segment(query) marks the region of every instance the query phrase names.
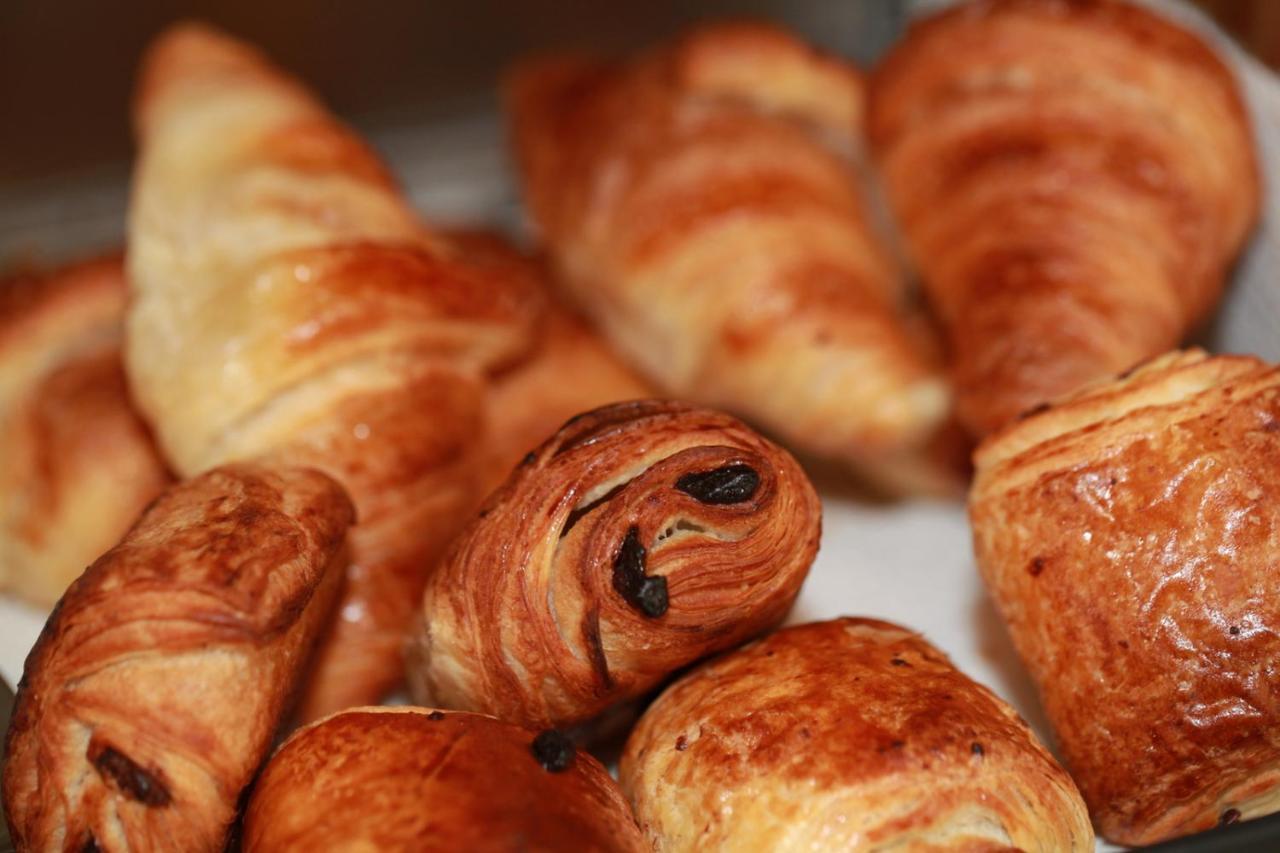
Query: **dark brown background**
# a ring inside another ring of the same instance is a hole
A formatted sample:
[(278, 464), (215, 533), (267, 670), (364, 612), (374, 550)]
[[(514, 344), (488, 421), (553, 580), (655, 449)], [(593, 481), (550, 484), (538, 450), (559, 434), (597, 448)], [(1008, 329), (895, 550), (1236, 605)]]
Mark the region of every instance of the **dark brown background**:
[[(450, 2), (289, 0), (0, 0), (0, 185), (12, 188), (55, 176), (70, 177), (99, 165), (127, 163), (130, 147), (127, 114), (128, 95), (137, 59), (147, 41), (168, 22), (189, 17), (205, 19), (255, 41), (315, 86), (335, 109), (364, 128), (408, 124), (490, 98), (500, 69), (516, 56), (536, 50), (587, 44), (602, 50), (624, 49), (649, 41), (695, 19), (739, 15), (761, 15), (783, 20), (818, 42), (867, 62), (902, 21), (902, 5), (891, 0), (707, 0), (703, 2), (578, 0), (456, 0)], [(1268, 62), (1280, 62), (1280, 2), (1269, 0), (1202, 0), (1202, 4)]]
[(283, 64), (310, 82), (338, 112), (362, 125), (415, 122), (465, 101), (490, 96), (499, 70), (516, 56), (536, 50), (575, 45), (614, 51), (648, 41), (694, 19), (739, 14), (783, 18), (828, 47), (865, 54), (861, 45), (883, 43), (900, 11), (890, 2), (740, 0), (621, 2), (578, 0), (454, 0), (450, 2), (281, 0), (0, 0), (0, 184), (68, 173), (95, 163), (120, 161), (128, 156), (127, 101), (134, 69), (146, 42), (167, 23), (186, 17), (205, 19), (258, 43)]

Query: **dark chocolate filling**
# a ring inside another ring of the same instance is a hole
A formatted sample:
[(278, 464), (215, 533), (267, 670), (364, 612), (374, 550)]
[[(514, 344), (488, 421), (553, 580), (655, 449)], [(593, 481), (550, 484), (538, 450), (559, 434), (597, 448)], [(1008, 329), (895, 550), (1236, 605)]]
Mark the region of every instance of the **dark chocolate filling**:
[(646, 548), (640, 543), (638, 527), (633, 525), (629, 529), (615, 557), (612, 580), (614, 588), (630, 605), (638, 609), (645, 615), (652, 618), (660, 617), (667, 611), (669, 603), (666, 578), (659, 576), (645, 576)]
[(534, 756), (541, 766), (549, 772), (556, 773), (564, 771), (572, 765), (576, 754), (576, 748), (570, 739), (560, 732), (553, 729), (541, 731), (531, 743), (531, 750)]
[(708, 471), (687, 474), (679, 478), (675, 485), (676, 489), (689, 495), (702, 503), (714, 505), (724, 505), (740, 503), (748, 500), (754, 496), (760, 484), (760, 476), (754, 469), (745, 464), (737, 463)]
[(161, 781), (138, 765), (125, 755), (110, 746), (102, 747), (92, 759), (92, 763), (101, 776), (127, 796), (149, 807), (163, 807), (169, 805), (172, 796)]

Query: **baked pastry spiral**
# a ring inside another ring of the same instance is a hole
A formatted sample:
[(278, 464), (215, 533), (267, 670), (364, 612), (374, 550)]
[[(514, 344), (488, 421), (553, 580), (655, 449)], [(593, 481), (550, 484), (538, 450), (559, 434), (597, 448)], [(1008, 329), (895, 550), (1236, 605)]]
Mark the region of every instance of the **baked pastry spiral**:
[(861, 127), (863, 84), (856, 70), (783, 31), (763, 24), (724, 24), (693, 31), (628, 63), (606, 63), (560, 57), (527, 64), (512, 75), (508, 97), (527, 204), (570, 293), (623, 355), (668, 394), (737, 412), (808, 453), (854, 462), (894, 486), (948, 411), (948, 393), (907, 328), (902, 277), (868, 220), (851, 155)]
[(673, 683), (645, 713), (627, 741), (619, 776), (654, 850), (956, 850), (1093, 851), (1093, 835), (1085, 808), (1071, 780), (1008, 705), (956, 670), (944, 655), (911, 631), (875, 619), (846, 618), (788, 628), (703, 665)]
[(337, 483), (313, 470), (243, 464), (214, 469), (163, 494), (119, 545), (97, 560), (65, 593), (28, 658), (8, 735), (3, 780), (4, 808), (18, 850), (223, 850), (240, 796), (267, 753), (311, 649), (337, 597), (345, 561), (343, 542), (353, 511)]
[(1217, 304), (1228, 270), (1257, 216), (1260, 188), (1251, 127), (1231, 70), (1198, 37), (1142, 8), (1108, 0), (978, 0), (918, 22), (875, 72), (869, 86), (868, 129), (889, 199), (951, 346), (959, 415), (976, 435), (986, 434), (1024, 410), (1173, 348)]
[(1280, 547), (1280, 369), (1251, 357), (1207, 355), (1191, 351), (1167, 355), (1115, 381), (1097, 384), (996, 433), (979, 448), (970, 509), (979, 566), (1022, 658), (1036, 681), (1065, 758), (1103, 835), (1123, 845), (1141, 845), (1280, 809), (1280, 638), (1280, 602), (1276, 595)]
[(0, 282), (0, 588), (48, 608), (90, 563), (117, 542), (145, 506), (166, 484), (168, 476), (147, 429), (130, 403), (120, 359), (120, 341), (126, 291), (121, 257), (112, 255), (44, 273), (19, 274)]
[(309, 718), (333, 709), (377, 701), (403, 675), (400, 647), (420, 594), (423, 574), (478, 500), (485, 375), (528, 345), (526, 295), (511, 283), (464, 262), (455, 249), (423, 228), (374, 155), (297, 83), (250, 48), (209, 30), (188, 24), (164, 34), (146, 57), (135, 111), (141, 147), (130, 214), (129, 268), (134, 293), (128, 320), (128, 370), (142, 407), (176, 469), (186, 476), (224, 462), (267, 454), (320, 468), (343, 483), (358, 507), (360, 522), (352, 534), (352, 563), (336, 625), (325, 641), (302, 713)]
[(532, 726), (566, 726), (590, 720), (612, 706), (645, 693), (673, 671), (704, 656), (735, 645), (779, 622), (789, 609), (815, 555), (820, 534), (820, 503), (804, 472), (788, 454), (727, 415), (674, 402), (638, 401), (601, 408), (573, 419), (524, 460), (453, 543), (427, 584), (419, 635), (409, 651), (410, 683), (418, 703), (481, 712)]
[(625, 799), (603, 766), (555, 732), (537, 733), (481, 715), (404, 707), (350, 709), (298, 731), (277, 751), (257, 783), (246, 814), (243, 849), (248, 853), (285, 850), (470, 851), (640, 851), (646, 849)]

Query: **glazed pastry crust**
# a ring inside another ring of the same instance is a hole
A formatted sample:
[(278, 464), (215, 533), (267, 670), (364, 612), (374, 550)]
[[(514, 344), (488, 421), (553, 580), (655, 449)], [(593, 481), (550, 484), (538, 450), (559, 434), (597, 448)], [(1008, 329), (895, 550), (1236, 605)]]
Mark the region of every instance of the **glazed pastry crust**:
[[(732, 647), (780, 622), (791, 605), (815, 555), (820, 533), (820, 504), (811, 484), (792, 457), (729, 416), (677, 402), (639, 401), (605, 407), (577, 417), (526, 458), (455, 541), (427, 584), (419, 634), (409, 650), (410, 684), (419, 703), (481, 712), (528, 725), (559, 727), (583, 722), (658, 685), (669, 673), (708, 654)], [(677, 487), (686, 478), (736, 466), (750, 467), (758, 485), (730, 502), (708, 503)], [(663, 612), (651, 615), (617, 587), (619, 568), (638, 568), (646, 579), (660, 577), (668, 596)]]
[(574, 415), (613, 403), (654, 397), (654, 389), (626, 365), (580, 314), (565, 304), (552, 289), (550, 270), (542, 257), (524, 254), (498, 233), (482, 231), (452, 231), (446, 235), (472, 264), (487, 266), (506, 278), (525, 281), (527, 289), (543, 302), (532, 348), (521, 361), (494, 376), (486, 394), (485, 454), (488, 460), (481, 494), (488, 495), (504, 481), (525, 454), (538, 446)]
[(116, 543), (148, 502), (161, 490), (169, 478), (144, 424), (131, 405), (120, 360), (120, 336), (126, 290), (120, 256), (109, 256), (49, 272), (20, 275), (0, 281), (0, 588), (49, 608), (87, 565)]
[(346, 487), (359, 509), (360, 523), (352, 534), (352, 562), (337, 623), (325, 642), (303, 716), (376, 701), (401, 677), (400, 647), (421, 590), (422, 576), (477, 501), (486, 372), (516, 357), (529, 343), (529, 313), (522, 290), (466, 262), (448, 242), (428, 231), (408, 207), (375, 155), (302, 87), (253, 50), (211, 30), (186, 24), (161, 37), (146, 57), (135, 107), (141, 148), (131, 206), (129, 267), (134, 294), (128, 320), (128, 368), (140, 402), (176, 468), (186, 476), (223, 462), (268, 454), (326, 470)]
[(982, 0), (957, 6), (916, 24), (871, 77), (867, 128), (892, 208), (949, 340), (960, 415), (976, 436), (986, 434), (1024, 410), (1169, 350), (1208, 315), (1221, 295), (1228, 271), (1258, 214), (1260, 182), (1251, 126), (1234, 75), (1200, 38), (1139, 7), (1109, 0)]
[(619, 351), (668, 394), (736, 412), (771, 430), (800, 450), (887, 472), (926, 441), (948, 412), (948, 393), (912, 339), (902, 308), (904, 283), (868, 220), (851, 157), (861, 125), (862, 81), (855, 70), (779, 29), (760, 24), (728, 24), (696, 30), (624, 64), (560, 57), (519, 67), (507, 89), (526, 202), (569, 292)]
[(407, 707), (353, 708), (296, 732), (271, 759), (256, 786), (245, 817), (244, 848), (245, 852), (286, 850), (473, 851), (535, 850), (638, 851), (646, 849), (626, 801), (606, 770), (590, 755), (578, 751), (568, 769), (552, 773), (542, 767), (530, 748), (537, 733), (484, 716)]
[(354, 511), (338, 484), (313, 470), (237, 465), (216, 469), (166, 491), (120, 543), (91, 566), (63, 596), (27, 660), (8, 737), (3, 780), (4, 808), (19, 850), (223, 850), (240, 795), (267, 754), (312, 647), (336, 599), (345, 560), (342, 545)]
[(956, 670), (945, 656), (913, 632), (877, 620), (847, 618), (787, 628), (701, 666), (672, 684), (646, 712), (628, 740), (620, 767), (620, 779), (655, 850), (956, 850), (1093, 851), (1093, 835), (1083, 803), (1072, 782), (1009, 706)]
[(970, 508), (979, 565), (1020, 654), (1037, 683), (1066, 759), (1104, 836), (1123, 844), (1145, 844), (1280, 809), (1280, 703), (1275, 694), (1280, 656), (1276, 569), (1280, 538), (1280, 370), (1253, 358), (1188, 352), (1169, 354), (1117, 380), (1097, 384), (993, 435), (979, 450)]

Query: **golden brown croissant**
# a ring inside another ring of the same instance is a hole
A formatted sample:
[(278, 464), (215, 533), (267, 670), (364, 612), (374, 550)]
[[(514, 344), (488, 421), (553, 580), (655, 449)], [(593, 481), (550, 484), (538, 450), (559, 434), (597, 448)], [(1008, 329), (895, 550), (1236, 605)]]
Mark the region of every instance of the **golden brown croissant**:
[(486, 476), (482, 492), (488, 494), (505, 480), (515, 465), (531, 449), (543, 442), (572, 416), (610, 403), (653, 397), (653, 389), (621, 361), (584, 319), (560, 302), (551, 292), (548, 279), (550, 274), (542, 261), (521, 253), (505, 239), (491, 232), (449, 232), (449, 239), (464, 252), (470, 263), (491, 265), (507, 277), (525, 279), (530, 291), (540, 295), (545, 302), (534, 349), (521, 361), (495, 377), (486, 396)]
[(1036, 681), (1068, 766), (1080, 785), (1102, 835), (1125, 845), (1146, 843), (1280, 810), (1280, 638), (1280, 599), (1276, 596), (1280, 548), (1280, 370), (1250, 357), (1211, 357), (1194, 350), (1166, 356), (1117, 381), (1098, 384), (993, 435), (979, 450), (970, 507), (979, 565), (1025, 663)]
[(303, 716), (376, 700), (401, 678), (403, 632), (416, 607), (424, 572), (477, 500), (484, 375), (528, 344), (527, 309), (518, 287), (462, 262), (452, 247), (423, 228), (372, 153), (294, 81), (249, 48), (206, 29), (185, 25), (160, 38), (146, 60), (136, 112), (141, 145), (131, 213), (129, 257), (134, 299), (129, 315), (128, 366), (138, 399), (178, 471), (188, 475), (223, 462), (269, 452), (328, 471), (348, 489), (359, 510), (359, 524), (352, 534), (353, 561), (338, 622), (322, 648), (315, 681), (304, 704)]
[(221, 851), (241, 794), (266, 755), (310, 651), (336, 599), (345, 563), (344, 536), (353, 515), (351, 504), (336, 482), (312, 470), (244, 464), (219, 468), (170, 489), (146, 513), (125, 539), (91, 566), (63, 596), (27, 660), (9, 733), (3, 780), (4, 807), (18, 850)]
[(708, 654), (736, 645), (778, 623), (789, 609), (815, 555), (820, 531), (820, 505), (812, 486), (791, 456), (727, 415), (672, 402), (640, 401), (604, 407), (574, 419), (528, 456), (455, 541), (427, 583), (421, 633), (410, 651), (410, 684), (419, 703), (477, 711), (533, 726), (565, 726), (585, 721), (656, 686), (669, 673)]
[(537, 62), (517, 70), (509, 89), (515, 139), (528, 206), (572, 295), (627, 358), (670, 394), (739, 412), (808, 452), (853, 461), (892, 479), (897, 457), (922, 445), (948, 412), (947, 392), (911, 339), (901, 307), (904, 283), (869, 222), (850, 157), (861, 124), (862, 81), (854, 69), (767, 25), (729, 24), (697, 30), (630, 63), (610, 64), (565, 59)]
[(11, 591), (39, 605), (51, 606), (87, 565), (114, 544), (169, 479), (146, 428), (130, 403), (120, 359), (121, 331), (126, 291), (121, 257), (109, 256), (42, 274), (20, 275), (0, 282), (0, 590)]
[(888, 195), (950, 343), (960, 416), (975, 434), (985, 434), (1030, 407), (1170, 349), (1212, 310), (1223, 288), (1225, 275), (1258, 213), (1259, 179), (1250, 126), (1233, 75), (1199, 38), (1140, 8), (1109, 0), (981, 0), (956, 7), (916, 25), (871, 78), (867, 123)]
[(1093, 834), (1083, 802), (1071, 780), (1008, 705), (955, 669), (946, 657), (917, 635), (892, 624), (869, 619), (847, 618), (787, 628), (702, 666), (671, 685), (645, 713), (627, 742), (619, 777), (655, 850), (931, 850), (1093, 851)]
[(446, 851), (640, 851), (646, 849), (627, 803), (604, 767), (556, 732), (537, 733), (484, 716), (407, 707), (353, 708), (297, 731), (275, 754), (256, 785), (246, 813), (243, 849), (248, 853), (293, 850)]

